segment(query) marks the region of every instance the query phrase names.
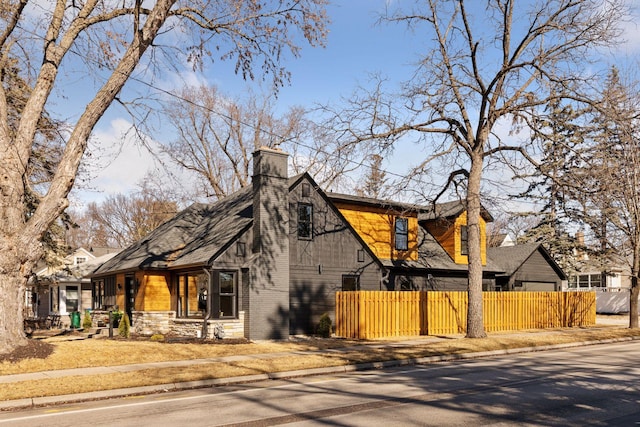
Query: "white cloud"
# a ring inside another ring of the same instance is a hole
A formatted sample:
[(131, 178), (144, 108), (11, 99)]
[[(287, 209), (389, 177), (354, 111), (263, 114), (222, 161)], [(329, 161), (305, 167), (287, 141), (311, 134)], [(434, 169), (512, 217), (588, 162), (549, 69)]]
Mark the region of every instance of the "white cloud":
[[(131, 123), (121, 118), (110, 122), (108, 127), (95, 131), (89, 146), (90, 157), (85, 158), (89, 176), (74, 193), (81, 202), (98, 201), (109, 195), (120, 193), (127, 193), (136, 189), (138, 184), (148, 171), (156, 170), (160, 167), (158, 160), (138, 141), (133, 132), (128, 132), (131, 128)], [(156, 145), (153, 141), (149, 143)]]
[(637, 23), (640, 22), (640, 0), (627, 0), (626, 3), (630, 12), (621, 26), (624, 43), (620, 43), (616, 48), (616, 53), (631, 56), (640, 51), (640, 25)]

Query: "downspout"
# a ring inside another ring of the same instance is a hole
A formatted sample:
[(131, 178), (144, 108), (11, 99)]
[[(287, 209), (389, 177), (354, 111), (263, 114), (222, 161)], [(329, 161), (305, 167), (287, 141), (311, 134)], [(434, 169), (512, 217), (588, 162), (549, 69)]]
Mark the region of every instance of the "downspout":
[(207, 309), (206, 314), (203, 321), (202, 330), (202, 340), (207, 339), (208, 335), (208, 322), (211, 318), (212, 310), (212, 298), (213, 292), (212, 294), (213, 289), (212, 278), (212, 273), (209, 269), (203, 268), (204, 273), (206, 274), (208, 279), (207, 290), (207, 304), (206, 302)]

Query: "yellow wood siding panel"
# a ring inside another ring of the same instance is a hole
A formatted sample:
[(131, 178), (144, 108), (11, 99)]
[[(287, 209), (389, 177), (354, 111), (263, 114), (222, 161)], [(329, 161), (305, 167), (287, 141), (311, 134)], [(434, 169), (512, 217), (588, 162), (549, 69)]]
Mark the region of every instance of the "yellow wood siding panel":
[(124, 273), (116, 274), (116, 304), (120, 310), (123, 310), (125, 306), (125, 300), (124, 289), (125, 277)]
[[(451, 222), (445, 219), (430, 221), (426, 226), (427, 230), (440, 244), (454, 261), (456, 264), (468, 264), (468, 255), (461, 255), (461, 226), (467, 226), (467, 213), (463, 212)], [(481, 246), (481, 254), (482, 264), (486, 266), (486, 247), (487, 243), (486, 226), (486, 222), (482, 217), (479, 219)]]
[[(418, 255), (417, 244), (418, 226), (417, 215), (414, 213), (404, 213), (394, 212), (383, 209), (378, 209), (367, 207), (336, 203), (336, 205), (342, 214), (359, 235), (376, 255), (379, 259), (406, 260), (418, 260)], [(408, 218), (408, 251), (395, 251), (394, 235), (395, 218)]]
[(159, 273), (144, 274), (138, 292), (136, 300), (136, 310), (149, 311), (167, 311), (171, 310), (171, 299), (169, 273)]
[(451, 222), (445, 219), (430, 221), (426, 226), (428, 232), (433, 236), (449, 255), (453, 259), (455, 259), (456, 246), (455, 245), (456, 239), (454, 223)]

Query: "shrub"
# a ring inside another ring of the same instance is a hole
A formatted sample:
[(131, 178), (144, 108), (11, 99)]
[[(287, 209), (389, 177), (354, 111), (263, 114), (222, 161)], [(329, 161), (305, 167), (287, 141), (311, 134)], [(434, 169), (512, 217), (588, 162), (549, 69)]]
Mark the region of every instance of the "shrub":
[(329, 313), (324, 313), (320, 318), (317, 328), (317, 332), (321, 337), (326, 338), (330, 338), (332, 333), (332, 323), (331, 319), (328, 314)]
[(124, 313), (118, 310), (116, 310), (111, 313), (113, 325), (114, 328), (118, 328), (120, 323), (120, 321)]
[(164, 341), (165, 338), (163, 334), (155, 333), (157, 334), (153, 334), (150, 338), (151, 341), (155, 342), (159, 342)]
[(89, 311), (85, 311), (85, 313), (83, 319), (82, 327), (85, 329), (90, 329), (92, 326), (92, 319), (90, 314)]
[(125, 338), (129, 338), (130, 336), (130, 321), (127, 313), (124, 313), (120, 322), (118, 326), (118, 335), (121, 337)]

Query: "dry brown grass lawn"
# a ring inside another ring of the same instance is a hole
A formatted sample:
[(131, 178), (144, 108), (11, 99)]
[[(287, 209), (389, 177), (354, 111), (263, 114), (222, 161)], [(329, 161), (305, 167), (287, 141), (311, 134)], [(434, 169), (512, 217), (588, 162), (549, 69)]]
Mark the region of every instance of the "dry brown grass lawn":
[[(193, 366), (146, 369), (123, 373), (83, 376), (77, 375), (5, 384), (0, 388), (0, 400), (57, 395), (149, 385), (163, 384), (239, 376), (378, 361), (416, 358), (446, 354), (456, 354), (483, 351), (545, 345), (610, 338), (640, 337), (640, 330), (611, 327), (548, 330), (544, 332), (528, 331), (513, 333), (494, 333), (483, 339), (466, 339), (461, 336), (447, 337), (407, 337), (412, 340), (412, 345), (395, 345), (401, 339), (360, 342), (339, 339), (317, 340), (313, 339), (294, 342), (271, 342), (232, 344), (167, 343), (146, 341), (97, 339), (73, 341), (52, 341), (55, 348), (51, 355), (44, 359), (26, 359), (16, 363), (0, 362), (0, 375), (100, 366), (110, 366), (128, 364), (214, 358), (235, 355), (271, 354), (269, 358), (252, 358), (229, 362), (218, 361), (197, 364)], [(341, 347), (341, 351), (318, 353), (314, 351)]]

